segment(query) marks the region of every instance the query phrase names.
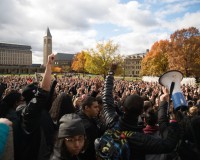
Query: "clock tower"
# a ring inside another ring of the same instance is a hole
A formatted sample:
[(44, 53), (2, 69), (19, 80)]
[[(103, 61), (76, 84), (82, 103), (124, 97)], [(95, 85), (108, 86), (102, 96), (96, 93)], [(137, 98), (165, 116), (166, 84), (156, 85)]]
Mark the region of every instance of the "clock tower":
[(45, 66), (48, 60), (48, 54), (49, 56), (52, 52), (52, 38), (49, 28), (47, 28), (46, 35), (44, 36), (43, 49), (43, 65)]

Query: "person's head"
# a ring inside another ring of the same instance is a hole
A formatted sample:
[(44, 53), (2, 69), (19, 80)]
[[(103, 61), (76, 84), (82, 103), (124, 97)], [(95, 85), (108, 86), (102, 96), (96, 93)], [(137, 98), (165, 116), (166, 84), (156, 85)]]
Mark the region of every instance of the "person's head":
[(189, 116), (193, 117), (198, 115), (198, 108), (195, 106), (193, 106), (189, 108), (189, 113), (188, 111)]
[(32, 83), (28, 85), (24, 88), (23, 88), (22, 92), (22, 96), (23, 96), (25, 101), (27, 102), (25, 103), (29, 103), (30, 101), (34, 96), (37, 91), (38, 88), (36, 83)]
[(192, 100), (189, 100), (188, 103), (188, 108), (192, 107), (194, 105)]
[(96, 117), (99, 113), (99, 106), (97, 101), (96, 98), (89, 96), (87, 97), (86, 97), (83, 101), (81, 106), (84, 113), (89, 117)]
[(6, 116), (10, 109), (11, 109), (15, 110), (22, 102), (23, 99), (21, 93), (18, 92), (14, 90), (12, 90), (1, 100), (0, 105), (0, 116), (2, 117), (6, 117)]
[(142, 111), (146, 112), (149, 108), (152, 108), (152, 103), (149, 101), (144, 101), (144, 105), (143, 109), (145, 109)]
[(151, 126), (155, 126), (157, 123), (157, 116), (153, 109), (151, 108), (147, 110), (144, 117), (146, 124)]
[(77, 155), (83, 150), (85, 143), (85, 131), (84, 126), (81, 119), (77, 114), (73, 113), (69, 114), (67, 114), (61, 117), (60, 122), (60, 124), (58, 134), (58, 138), (59, 140), (63, 140), (63, 144), (61, 145), (64, 145), (67, 152), (71, 155)]
[(77, 108), (78, 106), (78, 109), (81, 105), (82, 98), (80, 97), (75, 97), (73, 103), (74, 107)]
[(58, 124), (59, 121), (62, 116), (66, 114), (73, 113), (75, 112), (75, 109), (73, 105), (72, 98), (72, 97), (63, 92), (64, 93), (62, 93), (55, 98), (57, 99), (55, 99), (49, 112), (51, 117), (56, 124)]
[(137, 117), (143, 112), (144, 101), (143, 100), (139, 95), (135, 94), (128, 96), (125, 100), (123, 105), (124, 107), (125, 114), (130, 116)]

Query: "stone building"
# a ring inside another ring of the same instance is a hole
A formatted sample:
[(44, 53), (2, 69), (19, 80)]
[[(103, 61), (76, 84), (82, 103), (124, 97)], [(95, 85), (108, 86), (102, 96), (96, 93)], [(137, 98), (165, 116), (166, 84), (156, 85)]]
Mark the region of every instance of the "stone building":
[(0, 43), (0, 65), (19, 66), (27, 66), (32, 65), (32, 55), (31, 46), (23, 45), (14, 44)]
[(74, 54), (66, 53), (57, 53), (55, 57), (54, 65), (57, 66), (71, 66), (74, 56)]
[(0, 73), (3, 74), (30, 74), (36, 72), (41, 72), (45, 69), (40, 66), (42, 65), (33, 65), (32, 62), (32, 55), (31, 46), (27, 45), (12, 44), (6, 43), (0, 43)]
[(146, 54), (147, 53), (137, 53), (139, 54), (134, 54), (126, 56), (124, 59), (124, 78), (125, 76), (132, 77), (139, 77), (141, 68), (141, 64), (142, 60)]

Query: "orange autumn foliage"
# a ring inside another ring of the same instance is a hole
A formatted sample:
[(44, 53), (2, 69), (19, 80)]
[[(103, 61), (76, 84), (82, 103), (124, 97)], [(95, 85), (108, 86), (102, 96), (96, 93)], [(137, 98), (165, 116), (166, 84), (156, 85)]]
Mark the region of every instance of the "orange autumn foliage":
[(186, 29), (177, 30), (170, 36), (170, 40), (160, 40), (159, 42), (155, 42), (149, 52), (142, 61), (142, 66), (141, 75), (146, 75), (159, 76), (165, 72), (169, 70), (178, 70), (180, 71), (187, 77), (191, 76), (196, 77), (200, 77), (200, 34), (199, 30), (193, 27)]

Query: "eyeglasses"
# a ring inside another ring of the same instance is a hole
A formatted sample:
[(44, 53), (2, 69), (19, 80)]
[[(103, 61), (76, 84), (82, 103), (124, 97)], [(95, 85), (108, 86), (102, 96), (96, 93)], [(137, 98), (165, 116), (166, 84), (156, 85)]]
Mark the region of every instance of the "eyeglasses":
[(85, 136), (79, 136), (78, 138), (74, 138), (70, 137), (65, 138), (66, 141), (70, 143), (73, 143), (78, 141), (79, 142), (83, 142), (85, 140)]

